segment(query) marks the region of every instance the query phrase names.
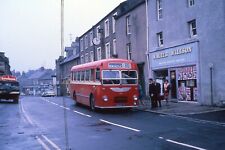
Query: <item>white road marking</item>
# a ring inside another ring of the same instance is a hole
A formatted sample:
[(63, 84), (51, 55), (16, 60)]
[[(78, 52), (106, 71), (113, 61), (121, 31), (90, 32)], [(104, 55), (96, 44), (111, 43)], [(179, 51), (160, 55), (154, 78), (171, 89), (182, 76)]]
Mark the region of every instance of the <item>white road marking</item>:
[[(179, 145), (185, 146), (191, 148), (199, 150), (206, 150), (206, 149), (199, 147), (188, 144), (183, 143), (179, 142), (169, 139), (165, 139), (167, 142), (173, 143)], [(162, 137), (158, 137), (158, 138), (163, 140), (164, 138)]]
[(35, 125), (28, 115), (25, 111), (23, 107), (23, 105), (21, 105), (21, 108), (24, 115), (27, 121), (33, 126)]
[(137, 132), (138, 132), (142, 131), (134, 128), (133, 128), (122, 125), (114, 123), (101, 119), (99, 120), (102, 122), (116, 126), (127, 129)]
[(61, 150), (57, 145), (48, 138), (46, 136), (42, 135), (41, 136), (49, 143), (57, 150)]
[(92, 116), (82, 113), (78, 111), (74, 111), (76, 110), (72, 111), (74, 112), (81, 115), (88, 117), (92, 117)]
[[(28, 122), (33, 126), (35, 126), (35, 124), (26, 112), (23, 107), (22, 102), (20, 106), (21, 106), (22, 113), (25, 115), (23, 115)], [(45, 136), (44, 135), (40, 135), (50, 144), (57, 150), (61, 150), (59, 147)], [(44, 149), (47, 150), (51, 150), (37, 135), (36, 138), (39, 143), (40, 144), (41, 144)]]
[[(70, 108), (62, 106), (58, 104), (47, 100), (43, 98), (41, 99), (49, 102), (62, 108), (68, 110), (72, 110)], [(75, 110), (72, 112), (79, 114), (83, 116), (89, 117), (93, 117), (87, 114), (81, 113), (83, 112), (75, 111)]]
[(36, 136), (36, 138), (39, 143), (40, 144), (41, 144), (44, 149), (47, 150), (51, 150), (38, 136)]

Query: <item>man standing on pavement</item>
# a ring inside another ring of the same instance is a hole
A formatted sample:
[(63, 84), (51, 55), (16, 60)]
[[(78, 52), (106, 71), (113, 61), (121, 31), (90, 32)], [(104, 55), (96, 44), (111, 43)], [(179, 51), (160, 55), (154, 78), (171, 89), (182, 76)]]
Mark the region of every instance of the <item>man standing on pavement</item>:
[(150, 78), (149, 81), (149, 94), (151, 101), (151, 108), (156, 108), (157, 106), (157, 89), (155, 84), (153, 80), (153, 79)]

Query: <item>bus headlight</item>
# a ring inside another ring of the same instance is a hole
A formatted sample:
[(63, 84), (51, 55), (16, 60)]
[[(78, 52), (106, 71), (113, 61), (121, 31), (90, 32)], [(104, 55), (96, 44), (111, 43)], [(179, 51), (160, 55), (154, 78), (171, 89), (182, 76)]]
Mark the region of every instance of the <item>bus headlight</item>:
[(134, 94), (133, 99), (137, 101), (138, 99), (136, 95), (135, 96)]
[(105, 102), (108, 101), (108, 97), (106, 95), (102, 97)]

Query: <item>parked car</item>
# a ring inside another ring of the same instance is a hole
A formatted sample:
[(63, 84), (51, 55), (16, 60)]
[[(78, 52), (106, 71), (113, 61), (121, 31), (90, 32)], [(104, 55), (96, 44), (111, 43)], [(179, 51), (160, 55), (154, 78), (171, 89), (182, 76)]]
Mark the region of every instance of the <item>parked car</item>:
[(46, 91), (42, 93), (42, 97), (52, 97), (56, 96), (55, 92), (53, 90), (50, 90)]

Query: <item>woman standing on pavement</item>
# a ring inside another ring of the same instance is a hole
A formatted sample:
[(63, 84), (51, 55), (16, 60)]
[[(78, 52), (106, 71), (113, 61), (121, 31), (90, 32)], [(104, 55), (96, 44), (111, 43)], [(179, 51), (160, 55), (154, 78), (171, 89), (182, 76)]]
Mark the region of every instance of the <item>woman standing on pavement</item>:
[(170, 85), (167, 79), (166, 79), (163, 85), (164, 98), (166, 101), (166, 105), (168, 105), (168, 101), (170, 88)]

